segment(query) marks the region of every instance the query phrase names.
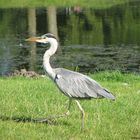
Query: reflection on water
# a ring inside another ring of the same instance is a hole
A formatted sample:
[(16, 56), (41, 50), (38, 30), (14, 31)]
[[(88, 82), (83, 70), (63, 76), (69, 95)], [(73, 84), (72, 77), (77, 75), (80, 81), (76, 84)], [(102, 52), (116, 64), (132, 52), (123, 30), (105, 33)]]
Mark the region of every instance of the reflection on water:
[(23, 40), (29, 36), (39, 35), (43, 34), (47, 32), (51, 32), (55, 34), (58, 38), (60, 42), (60, 46), (58, 53), (53, 57), (52, 64), (55, 67), (63, 67), (71, 69), (77, 69), (83, 72), (91, 72), (105, 70), (116, 70), (136, 72), (140, 72), (140, 10), (139, 1), (125, 4), (102, 10), (97, 10), (78, 7), (70, 8), (61, 8), (49, 7), (45, 9), (43, 8), (33, 9), (0, 9), (0, 75), (9, 73), (16, 69), (20, 69), (24, 68), (36, 71), (42, 73), (42, 56), (45, 50), (45, 47), (36, 47), (36, 44), (28, 44)]

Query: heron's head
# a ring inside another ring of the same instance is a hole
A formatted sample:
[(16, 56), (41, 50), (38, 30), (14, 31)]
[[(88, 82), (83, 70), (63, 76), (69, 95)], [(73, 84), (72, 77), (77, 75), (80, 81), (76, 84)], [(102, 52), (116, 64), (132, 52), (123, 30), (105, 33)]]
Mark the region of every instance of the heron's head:
[(50, 43), (57, 42), (57, 41), (56, 37), (52, 34), (50, 33), (46, 33), (48, 34), (45, 34), (39, 37), (31, 37), (25, 40), (31, 42), (36, 42), (45, 44)]

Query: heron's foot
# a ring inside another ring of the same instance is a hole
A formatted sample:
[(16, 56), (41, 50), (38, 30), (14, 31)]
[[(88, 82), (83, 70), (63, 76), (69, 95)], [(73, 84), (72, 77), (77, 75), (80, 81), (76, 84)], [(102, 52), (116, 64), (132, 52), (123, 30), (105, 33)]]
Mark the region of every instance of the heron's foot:
[(68, 110), (66, 113), (59, 115), (55, 115), (49, 116), (46, 118), (44, 118), (34, 119), (35, 122), (42, 123), (51, 123), (55, 121), (55, 119), (61, 118), (62, 117), (66, 117), (70, 115), (70, 112)]
[(52, 119), (49, 117), (47, 118), (41, 118), (35, 119), (32, 121), (39, 123), (48, 123), (49, 124), (54, 122), (54, 119)]

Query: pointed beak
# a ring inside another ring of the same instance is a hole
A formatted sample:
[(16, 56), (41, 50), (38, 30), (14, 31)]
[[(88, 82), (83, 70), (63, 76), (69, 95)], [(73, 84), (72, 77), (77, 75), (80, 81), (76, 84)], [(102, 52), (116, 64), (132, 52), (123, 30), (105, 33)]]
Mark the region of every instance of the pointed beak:
[(44, 43), (44, 44), (48, 43), (48, 39), (46, 38), (44, 39), (40, 37), (32, 37), (27, 39), (24, 41), (33, 42)]
[(39, 37), (31, 37), (27, 39), (24, 41), (33, 42), (37, 42), (41, 40), (41, 38)]

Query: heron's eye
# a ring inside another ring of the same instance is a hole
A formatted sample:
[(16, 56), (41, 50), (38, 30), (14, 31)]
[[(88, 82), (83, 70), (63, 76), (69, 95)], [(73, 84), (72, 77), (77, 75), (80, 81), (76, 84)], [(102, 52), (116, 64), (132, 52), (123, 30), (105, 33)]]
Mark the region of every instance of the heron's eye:
[(44, 37), (43, 35), (42, 39), (46, 39), (45, 35)]
[(40, 37), (43, 39), (46, 39), (46, 36), (44, 35)]

